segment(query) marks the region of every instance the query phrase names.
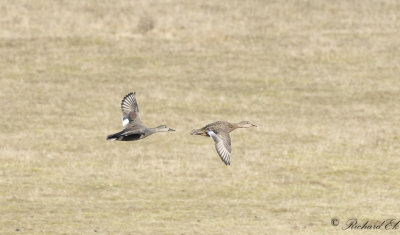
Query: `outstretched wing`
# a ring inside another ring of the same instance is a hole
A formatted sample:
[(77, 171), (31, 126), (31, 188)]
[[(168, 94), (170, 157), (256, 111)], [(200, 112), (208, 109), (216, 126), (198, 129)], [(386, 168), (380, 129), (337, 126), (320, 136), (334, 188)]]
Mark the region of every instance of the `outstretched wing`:
[(221, 159), (226, 165), (230, 165), (231, 144), (231, 142), (229, 134), (223, 131), (217, 133), (217, 134), (213, 131), (208, 131), (208, 135), (213, 139), (215, 143), (215, 147)]
[(128, 94), (122, 99), (121, 105), (122, 115), (122, 121), (123, 127), (126, 127), (129, 123), (133, 122), (137, 123), (141, 123), (139, 111), (135, 95), (135, 92), (132, 92)]

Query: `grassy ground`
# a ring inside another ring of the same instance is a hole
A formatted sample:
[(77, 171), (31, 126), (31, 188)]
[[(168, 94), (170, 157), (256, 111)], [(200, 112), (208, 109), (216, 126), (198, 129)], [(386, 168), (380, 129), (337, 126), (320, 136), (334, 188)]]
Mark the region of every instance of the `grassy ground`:
[[(165, 1), (14, 1), (0, 1), (0, 234), (257, 234), (297, 233), (302, 234), (348, 234), (356, 231), (342, 231), (341, 226), (349, 218), (380, 220), (391, 218), (400, 219), (398, 180), (400, 176), (400, 85), (399, 81), (400, 67), (400, 5), (396, 0), (378, 1), (196, 1), (171, 0)], [(136, 91), (142, 119), (149, 126), (165, 124), (178, 131), (171, 133), (160, 133), (138, 142), (105, 142), (105, 136), (121, 129), (120, 99), (130, 91)], [(255, 129), (241, 129), (232, 133), (232, 151), (231, 166), (227, 167), (221, 162), (210, 139), (189, 135), (190, 130), (218, 120), (237, 121), (248, 120), (260, 125)], [(342, 223), (337, 228), (330, 225), (334, 216)]]

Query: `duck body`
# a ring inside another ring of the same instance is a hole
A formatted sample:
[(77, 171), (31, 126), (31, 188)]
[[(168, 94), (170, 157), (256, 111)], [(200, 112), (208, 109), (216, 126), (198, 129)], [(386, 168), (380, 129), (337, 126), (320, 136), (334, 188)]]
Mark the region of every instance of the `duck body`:
[(217, 121), (204, 126), (203, 128), (197, 129), (192, 130), (191, 134), (194, 135), (199, 135), (203, 136), (210, 137), (209, 133), (207, 132), (212, 131), (215, 133), (221, 132), (225, 132), (229, 133), (237, 128), (237, 124), (235, 127), (235, 124), (227, 122), (228, 121)]
[(107, 140), (127, 141), (133, 141), (137, 140), (142, 139), (149, 136), (150, 135), (147, 130), (146, 128), (136, 128), (128, 126), (128, 127), (117, 133), (110, 135), (107, 136)]
[(215, 147), (221, 159), (226, 165), (230, 165), (231, 145), (231, 141), (229, 133), (238, 128), (247, 128), (257, 126), (247, 121), (243, 121), (239, 123), (232, 123), (225, 121), (217, 121), (207, 125), (202, 128), (198, 129), (194, 129), (191, 131), (191, 135), (199, 135), (208, 137), (212, 138), (215, 144)]
[(148, 128), (144, 126), (136, 126), (132, 127), (128, 125), (128, 127), (121, 131), (111, 135), (107, 136), (107, 140), (128, 141), (133, 141), (142, 139), (147, 137), (155, 133), (159, 132), (158, 129), (166, 128), (169, 129), (165, 131), (175, 131), (164, 126), (160, 126), (155, 128)]

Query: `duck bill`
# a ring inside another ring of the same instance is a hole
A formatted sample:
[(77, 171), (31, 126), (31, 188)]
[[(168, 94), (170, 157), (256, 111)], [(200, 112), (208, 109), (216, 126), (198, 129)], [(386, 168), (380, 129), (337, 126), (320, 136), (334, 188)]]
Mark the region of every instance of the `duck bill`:
[(195, 129), (191, 131), (190, 135), (199, 135), (198, 130)]
[(173, 129), (169, 128), (168, 131), (176, 131)]

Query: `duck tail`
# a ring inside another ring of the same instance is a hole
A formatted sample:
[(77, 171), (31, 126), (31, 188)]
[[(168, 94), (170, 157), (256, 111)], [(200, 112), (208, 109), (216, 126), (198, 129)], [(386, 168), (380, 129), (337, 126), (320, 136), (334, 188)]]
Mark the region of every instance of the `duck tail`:
[(118, 140), (120, 138), (121, 134), (119, 131), (118, 133), (112, 134), (107, 136), (106, 140), (111, 141)]

